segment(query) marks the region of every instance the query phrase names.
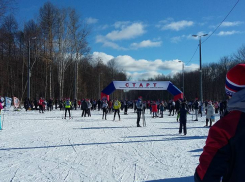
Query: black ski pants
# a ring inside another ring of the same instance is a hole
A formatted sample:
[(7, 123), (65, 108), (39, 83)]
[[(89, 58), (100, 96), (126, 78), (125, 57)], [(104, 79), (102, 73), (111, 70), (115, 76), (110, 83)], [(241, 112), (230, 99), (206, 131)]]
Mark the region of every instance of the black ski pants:
[(67, 110), (69, 113), (69, 117), (71, 117), (70, 110), (70, 108), (65, 108), (65, 117), (66, 119)]
[(188, 134), (187, 133), (186, 124), (186, 120), (182, 121), (180, 121), (179, 133), (182, 133), (182, 127), (184, 131), (184, 135)]
[(137, 110), (137, 126), (141, 125), (139, 124), (140, 122), (141, 117), (141, 113), (142, 111), (141, 110)]
[(119, 121), (120, 119), (120, 110), (118, 109), (114, 109), (114, 121), (115, 119), (116, 113), (118, 113)]
[(103, 114), (102, 118), (103, 120), (104, 116), (106, 121), (107, 112), (107, 108), (103, 108)]

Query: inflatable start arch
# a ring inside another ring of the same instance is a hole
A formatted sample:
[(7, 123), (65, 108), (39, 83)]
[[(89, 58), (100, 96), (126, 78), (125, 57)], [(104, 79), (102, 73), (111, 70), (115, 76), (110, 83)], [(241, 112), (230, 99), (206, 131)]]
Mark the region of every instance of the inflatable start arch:
[(116, 89), (119, 90), (166, 90), (174, 96), (174, 100), (183, 99), (183, 93), (175, 86), (169, 81), (139, 81), (135, 82), (131, 81), (112, 81), (101, 93), (101, 98), (106, 97), (109, 101), (109, 95), (115, 91)]

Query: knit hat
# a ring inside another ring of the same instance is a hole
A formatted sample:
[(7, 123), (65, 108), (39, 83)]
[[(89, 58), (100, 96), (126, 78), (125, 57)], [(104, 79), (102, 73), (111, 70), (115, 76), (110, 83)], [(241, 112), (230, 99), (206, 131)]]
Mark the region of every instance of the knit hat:
[(245, 89), (245, 64), (239, 64), (229, 70), (226, 76), (226, 83), (225, 88), (227, 95), (231, 96), (235, 93), (243, 89)]

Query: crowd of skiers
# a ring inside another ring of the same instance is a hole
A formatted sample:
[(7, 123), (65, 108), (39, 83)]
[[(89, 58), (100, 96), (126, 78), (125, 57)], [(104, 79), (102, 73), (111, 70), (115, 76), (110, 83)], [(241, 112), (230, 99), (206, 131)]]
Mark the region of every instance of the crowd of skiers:
[(97, 99), (89, 99), (75, 100), (71, 101), (69, 97), (61, 100), (53, 100), (52, 98), (46, 101), (42, 98), (30, 102), (27, 98), (24, 104), (25, 110), (32, 109), (39, 109), (39, 113), (44, 113), (44, 110), (51, 111), (55, 108), (56, 109), (65, 110), (65, 114), (64, 118), (66, 118), (67, 112), (69, 113), (69, 118), (71, 118), (70, 110), (75, 109), (73, 110), (82, 109), (81, 117), (91, 117), (91, 111), (98, 110), (98, 111), (102, 110), (102, 119), (107, 120), (107, 113), (114, 113), (113, 120), (114, 122), (117, 115), (120, 122), (121, 119), (120, 116), (120, 110), (126, 115), (129, 108), (133, 109), (134, 113), (137, 113), (137, 119), (136, 123), (137, 127), (141, 127), (140, 124), (140, 119), (144, 117), (145, 112), (147, 109), (152, 116), (152, 118), (163, 118), (163, 112), (168, 110), (169, 113), (168, 116), (176, 116), (178, 121), (180, 122), (179, 132), (181, 135), (183, 127), (183, 131), (184, 135), (187, 135), (186, 124), (187, 119), (187, 114), (193, 113), (194, 121), (198, 121), (198, 117), (202, 117), (205, 112), (206, 119), (206, 123), (205, 127), (211, 127), (215, 119), (215, 114), (220, 114), (220, 116), (223, 116), (226, 110), (227, 106), (227, 101), (206, 101), (202, 103), (197, 98), (193, 101), (179, 100), (159, 101), (161, 100), (153, 101), (145, 101), (140, 97), (136, 100), (131, 101), (126, 99), (119, 101), (118, 99), (112, 100), (108, 100), (104, 98), (96, 100)]
[[(24, 102), (24, 107), (26, 110), (39, 110), (40, 113), (44, 113), (44, 111), (51, 111), (54, 109), (67, 110), (68, 107), (70, 110), (75, 109), (73, 110), (81, 109), (82, 111), (81, 117), (87, 117), (85, 116), (91, 117), (91, 111), (98, 110), (98, 111), (103, 110), (102, 119), (107, 119), (106, 117), (107, 113), (114, 112), (114, 120), (117, 113), (120, 121), (120, 110), (127, 114), (129, 108), (133, 109), (136, 114), (140, 111), (137, 105), (138, 100), (131, 101), (126, 99), (120, 101), (117, 99), (113, 100), (99, 99), (98, 100), (94, 99), (88, 99), (76, 100), (76, 99), (72, 101), (68, 98), (63, 99), (59, 100), (57, 99), (53, 100), (52, 98), (46, 100), (41, 97), (39, 100), (34, 99), (32, 100), (26, 99)], [(142, 107), (141, 110), (145, 112), (146, 108), (149, 111), (153, 118), (160, 117), (158, 118), (163, 118), (163, 112), (167, 110), (169, 111), (169, 116), (177, 116), (183, 104), (188, 112), (195, 112), (195, 121), (198, 121), (198, 115), (202, 116), (205, 111), (206, 117), (210, 122), (209, 126), (212, 126), (213, 116), (218, 113), (222, 116), (226, 110), (227, 104), (226, 100), (218, 102), (219, 101), (214, 101), (210, 104), (211, 101), (200, 102), (197, 98), (193, 101), (185, 101), (181, 100), (173, 101), (175, 100), (163, 101), (158, 100), (156, 101), (145, 101), (141, 100)], [(208, 126), (208, 123), (205, 125)], [(212, 112), (212, 114), (208, 113)], [(69, 100), (69, 102), (66, 101)]]

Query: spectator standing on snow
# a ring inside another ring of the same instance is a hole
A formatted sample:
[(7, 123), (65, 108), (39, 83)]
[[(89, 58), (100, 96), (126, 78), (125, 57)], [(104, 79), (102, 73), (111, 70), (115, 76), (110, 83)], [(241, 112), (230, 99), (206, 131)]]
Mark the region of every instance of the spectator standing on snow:
[(198, 108), (198, 110), (199, 108), (198, 113), (201, 114), (201, 118), (202, 116), (202, 108), (203, 110), (202, 106), (203, 108), (203, 104), (200, 100)]
[(129, 100), (125, 99), (124, 104), (124, 114), (127, 115), (128, 105), (128, 101)]
[(181, 107), (178, 113), (179, 117), (180, 124), (179, 129), (179, 134), (183, 133), (182, 132), (182, 127), (184, 131), (184, 135), (188, 134), (187, 133), (186, 125), (187, 119), (187, 114), (189, 113), (187, 109), (186, 108), (186, 104), (184, 103), (182, 103)]
[(57, 109), (58, 103), (58, 99), (55, 99), (55, 109)]
[(141, 115), (143, 110), (143, 106), (142, 97), (140, 96), (137, 101), (136, 103), (137, 113), (137, 121), (136, 125), (137, 123), (137, 127), (141, 127), (140, 124)]
[[(86, 111), (88, 115), (88, 117), (91, 117), (91, 111), (92, 105), (89, 99), (87, 99), (87, 111)], [(85, 113), (85, 115), (86, 115), (86, 114)]]
[(84, 98), (81, 104), (82, 113), (82, 117), (86, 117), (87, 110), (88, 106), (86, 101)]
[(41, 113), (41, 110), (43, 114), (44, 113), (43, 106), (44, 99), (43, 101), (42, 97), (41, 96), (38, 102), (39, 109), (39, 113)]
[(207, 107), (206, 121), (206, 125), (204, 126), (208, 126), (208, 122), (210, 122), (209, 127), (213, 126), (212, 125), (212, 118), (214, 118), (214, 116), (215, 112), (214, 114), (214, 108), (211, 101), (209, 101)]
[(109, 113), (111, 113), (112, 109), (113, 104), (112, 106), (112, 100), (109, 100), (108, 106), (109, 110)]
[(161, 114), (160, 118), (163, 118), (164, 104), (162, 103), (164, 102), (160, 103), (160, 116)]
[(153, 103), (151, 107), (152, 107), (153, 118), (155, 117), (159, 117), (157, 115), (157, 105), (155, 101), (153, 101)]
[(175, 106), (175, 102), (172, 100), (171, 99), (170, 106), (170, 111), (169, 116), (171, 116), (171, 112), (173, 112), (172, 116), (174, 116)]
[(24, 102), (24, 107), (26, 110), (27, 112), (28, 108), (29, 110), (30, 104), (29, 98), (26, 98)]
[(74, 108), (76, 111), (77, 109), (77, 99), (74, 99), (74, 104), (73, 102)]
[(227, 105), (227, 109), (228, 113), (218, 121), (210, 128), (205, 147), (203, 148), (203, 152), (199, 159), (200, 164), (197, 166), (194, 177), (195, 182), (244, 182), (244, 177), (245, 149), (245, 81), (245, 64), (238, 64), (228, 71), (226, 78), (226, 84), (225, 88), (227, 94), (231, 97)]
[(101, 107), (101, 100), (99, 98), (97, 102), (98, 106), (98, 111), (100, 111)]
[(117, 99), (116, 99), (113, 104), (114, 113), (114, 117), (113, 121), (115, 121), (116, 112), (117, 114), (118, 112), (119, 122), (120, 120), (120, 112), (121, 104), (119, 100)]

